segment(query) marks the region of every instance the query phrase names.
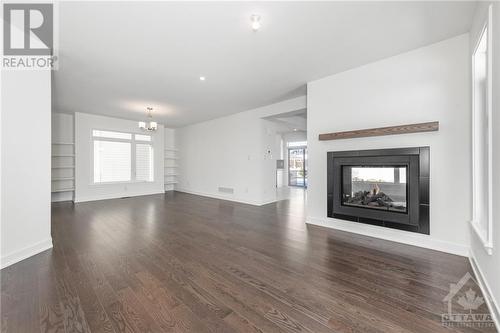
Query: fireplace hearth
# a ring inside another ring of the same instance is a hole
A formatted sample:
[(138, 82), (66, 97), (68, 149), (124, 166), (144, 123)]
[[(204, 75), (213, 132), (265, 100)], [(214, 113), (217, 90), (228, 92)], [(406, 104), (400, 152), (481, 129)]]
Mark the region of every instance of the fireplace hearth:
[(429, 234), (429, 147), (424, 147), (410, 148), (333, 152), (328, 152), (328, 216), (351, 221), (422, 233)]

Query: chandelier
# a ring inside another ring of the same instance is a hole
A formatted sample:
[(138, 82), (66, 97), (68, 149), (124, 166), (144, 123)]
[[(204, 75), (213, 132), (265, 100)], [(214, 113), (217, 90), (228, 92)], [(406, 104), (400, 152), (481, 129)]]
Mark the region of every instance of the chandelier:
[(141, 130), (152, 131), (156, 131), (157, 129), (157, 122), (153, 121), (152, 120), (152, 114), (153, 108), (151, 107), (147, 107), (147, 115), (150, 120), (149, 122), (140, 121), (139, 120), (138, 125)]

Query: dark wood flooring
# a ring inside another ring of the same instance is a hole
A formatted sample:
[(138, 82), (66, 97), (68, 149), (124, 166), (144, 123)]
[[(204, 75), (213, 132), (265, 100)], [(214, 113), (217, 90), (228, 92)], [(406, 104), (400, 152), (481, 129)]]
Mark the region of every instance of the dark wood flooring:
[(304, 224), (304, 205), (300, 198), (257, 207), (174, 192), (169, 194), (75, 204), (55, 203), (52, 209), (53, 249), (4, 269), (1, 273), (1, 332), (299, 332), (491, 332), (495, 329), (446, 328), (441, 325), (441, 314), (447, 311), (442, 300), (448, 292), (449, 284), (457, 282), (471, 268), (465, 258)]

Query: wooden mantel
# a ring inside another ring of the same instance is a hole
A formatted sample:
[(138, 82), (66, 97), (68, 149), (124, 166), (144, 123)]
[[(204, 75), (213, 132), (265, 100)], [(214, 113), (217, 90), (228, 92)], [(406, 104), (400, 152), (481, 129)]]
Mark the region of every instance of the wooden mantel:
[(413, 133), (424, 132), (439, 131), (439, 124), (438, 120), (433, 122), (420, 123), (403, 125), (385, 127), (366, 129), (338, 132), (319, 134), (319, 140), (322, 141), (344, 139), (366, 137), (380, 136)]

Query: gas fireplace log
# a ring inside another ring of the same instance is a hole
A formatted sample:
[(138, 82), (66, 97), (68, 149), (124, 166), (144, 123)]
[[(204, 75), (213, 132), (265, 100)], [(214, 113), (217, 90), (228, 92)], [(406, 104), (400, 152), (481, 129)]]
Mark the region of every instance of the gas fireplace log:
[(354, 194), (355, 195), (346, 202), (361, 205), (369, 205), (373, 203), (377, 204), (377, 205), (386, 207), (390, 207), (393, 200), (383, 192), (378, 192), (376, 195), (369, 191), (359, 191)]

